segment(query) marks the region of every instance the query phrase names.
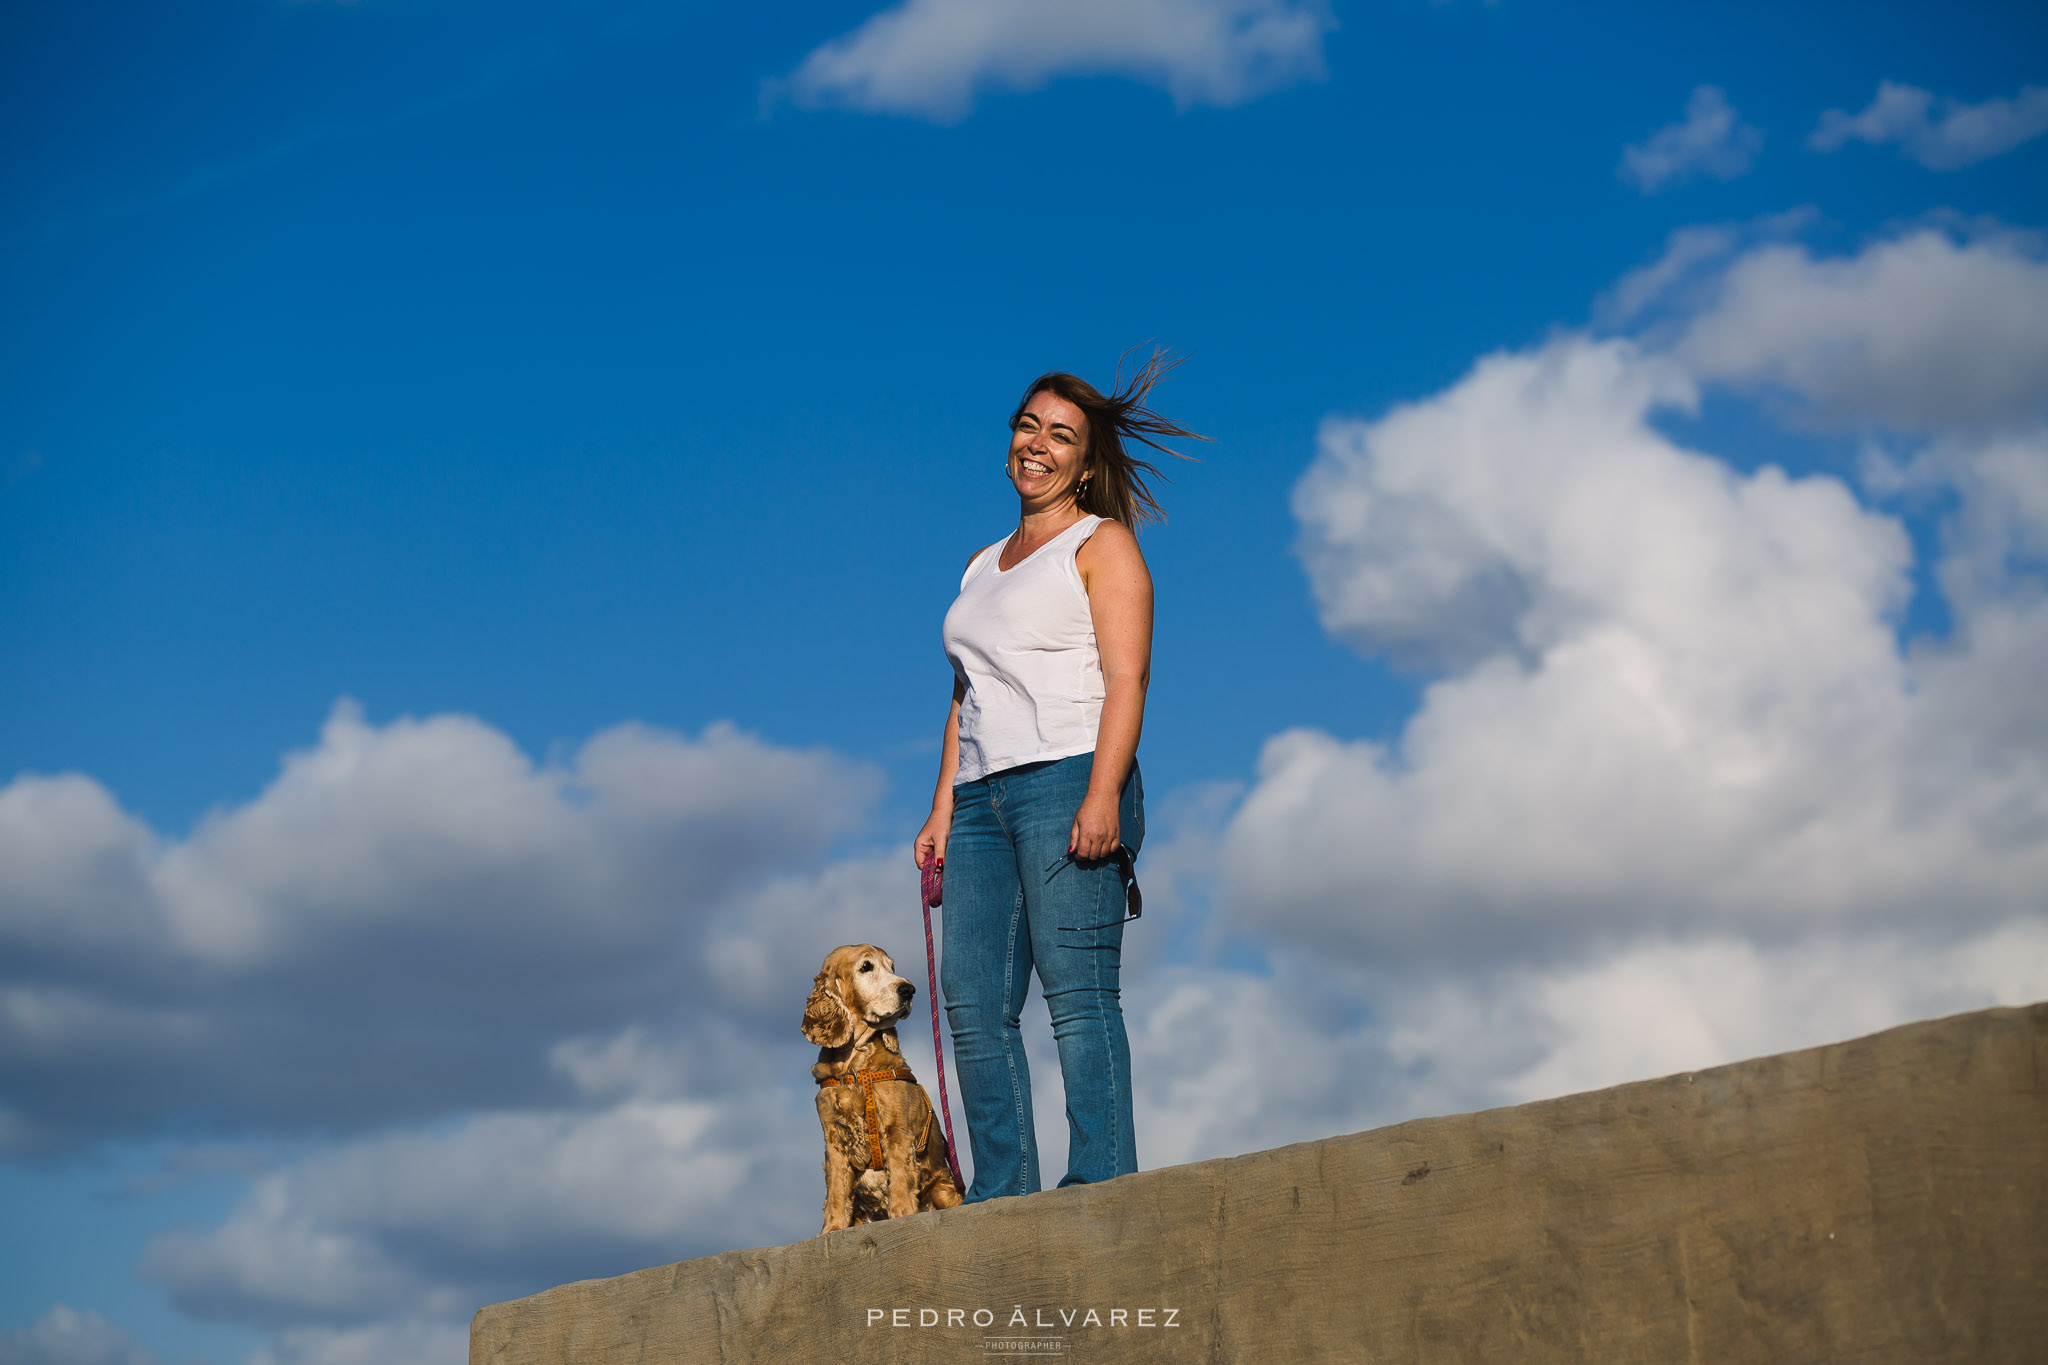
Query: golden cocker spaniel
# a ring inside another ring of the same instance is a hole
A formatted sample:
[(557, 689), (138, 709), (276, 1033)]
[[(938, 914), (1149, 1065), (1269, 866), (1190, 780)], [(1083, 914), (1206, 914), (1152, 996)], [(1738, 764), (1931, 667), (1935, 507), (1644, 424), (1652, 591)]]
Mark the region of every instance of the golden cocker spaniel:
[(839, 946), (826, 957), (807, 1002), (802, 1025), (803, 1035), (822, 1049), (811, 1072), (819, 1087), (815, 1102), (824, 1134), (826, 1187), (823, 1232), (960, 1204), (963, 1199), (950, 1171), (937, 1117), (925, 1092), (902, 1057), (894, 1025), (910, 1013), (915, 985), (895, 974), (891, 957), (873, 944)]

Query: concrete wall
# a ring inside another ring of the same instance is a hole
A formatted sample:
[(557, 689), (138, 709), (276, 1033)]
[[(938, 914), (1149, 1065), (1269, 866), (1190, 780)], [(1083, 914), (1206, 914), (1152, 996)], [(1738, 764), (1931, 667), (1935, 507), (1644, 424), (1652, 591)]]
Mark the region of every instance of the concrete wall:
[(730, 1253), (556, 1289), (480, 1311), (472, 1326), (471, 1365), (656, 1365), (663, 1362), (966, 1362), (1018, 1354), (992, 1338), (1031, 1337), (1084, 1365), (1121, 1361), (1612, 1362), (2015, 1362), (2048, 1361), (2048, 1003), (1911, 1025), (1852, 1042), (1509, 1109), (1437, 1119), (844, 1231), (785, 1247)]

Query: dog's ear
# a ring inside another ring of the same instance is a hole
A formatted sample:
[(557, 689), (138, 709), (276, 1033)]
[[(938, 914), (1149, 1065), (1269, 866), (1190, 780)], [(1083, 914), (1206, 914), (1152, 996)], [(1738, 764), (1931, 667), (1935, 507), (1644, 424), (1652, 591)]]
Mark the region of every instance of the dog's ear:
[(836, 1047), (845, 1044), (852, 1036), (853, 1022), (851, 1014), (841, 999), (831, 972), (821, 971), (814, 980), (814, 988), (807, 1002), (802, 1024), (803, 1036), (820, 1047)]

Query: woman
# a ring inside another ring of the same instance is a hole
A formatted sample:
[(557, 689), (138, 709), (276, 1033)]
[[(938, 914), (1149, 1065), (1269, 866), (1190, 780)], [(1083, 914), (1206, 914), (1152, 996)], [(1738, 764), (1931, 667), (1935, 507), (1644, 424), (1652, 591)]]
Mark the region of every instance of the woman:
[(1035, 380), (1013, 414), (1006, 473), (1020, 500), (1017, 530), (971, 557), (943, 630), (955, 681), (932, 812), (914, 843), (914, 859), (944, 867), (944, 991), (976, 1169), (967, 1202), (1040, 1189), (1028, 1067), (1019, 1024), (1032, 970), (1038, 974), (1059, 1049), (1070, 1134), (1066, 1184), (1102, 1181), (1136, 1169), (1129, 1049), (1118, 998), (1125, 873), (1143, 838), (1142, 786), (1135, 759), (1149, 677), (1153, 586), (1134, 534), (1137, 524), (1163, 516), (1143, 477), (1159, 471), (1126, 451), (1127, 438), (1166, 451), (1155, 437), (1201, 438), (1144, 407), (1146, 393), (1171, 366), (1156, 353), (1127, 386), (1106, 396), (1074, 375), (1054, 372)]

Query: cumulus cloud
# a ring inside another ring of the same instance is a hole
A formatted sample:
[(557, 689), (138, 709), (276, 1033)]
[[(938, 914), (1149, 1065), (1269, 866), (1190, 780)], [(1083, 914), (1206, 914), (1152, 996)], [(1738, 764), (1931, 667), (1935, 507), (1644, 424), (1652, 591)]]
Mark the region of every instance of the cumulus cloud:
[(156, 1365), (155, 1357), (144, 1351), (128, 1333), (98, 1313), (89, 1310), (82, 1312), (60, 1303), (47, 1311), (28, 1329), (0, 1334), (0, 1365)]
[(823, 753), (783, 750), (719, 725), (694, 738), (629, 724), (591, 738), (566, 765), (536, 765), (491, 726), (457, 715), (371, 725), (347, 702), (335, 708), (314, 748), (288, 757), (279, 778), (254, 801), (215, 813), (184, 839), (164, 838), (132, 819), (89, 777), (21, 775), (0, 792), (0, 934), (9, 967), (0, 983), (0, 1071), (8, 1100), (0, 1135), (18, 1152), (146, 1131), (173, 1116), (226, 1130), (363, 1125), (566, 1096), (571, 1090), (546, 1055), (562, 1037), (675, 1014), (714, 910), (781, 871), (815, 865), (833, 838), (859, 825), (879, 782), (873, 771)]
[(1720, 87), (1705, 85), (1696, 88), (1688, 100), (1684, 122), (1663, 126), (1642, 143), (1626, 146), (1616, 174), (1648, 195), (1704, 174), (1726, 181), (1747, 173), (1762, 142), (1762, 131), (1742, 123)]
[(1841, 109), (1826, 110), (1806, 143), (1812, 151), (1834, 153), (1852, 140), (1873, 144), (1898, 143), (1902, 153), (1930, 170), (1955, 170), (2000, 155), (2048, 132), (2048, 87), (2025, 86), (2012, 98), (1992, 98), (1972, 106), (1948, 97), (1937, 97), (1927, 90), (1887, 80), (1880, 83), (1872, 103), (1854, 116)]
[[(1980, 942), (2048, 915), (2048, 730), (2037, 687), (2048, 645), (2040, 556), (2048, 449), (2035, 416), (2048, 392), (2029, 301), (2044, 269), (2005, 238), (1965, 245), (1913, 231), (1837, 261), (1770, 244), (1736, 255), (1668, 347), (1567, 333), (1529, 351), (1488, 357), (1449, 390), (1370, 422), (1331, 420), (1295, 497), (1304, 557), (1326, 627), (1367, 654), (1392, 655), (1436, 674), (1396, 743), (1384, 746), (1302, 729), (1274, 738), (1223, 839), (1223, 896), (1241, 926), (1355, 961), (1471, 975), (1486, 961), (1562, 975), (1616, 944), (1726, 942), (1767, 956), (1831, 944)], [(1842, 418), (1944, 425), (1939, 439), (1886, 467), (1896, 487), (1938, 485), (1955, 503), (1937, 573), (1956, 625), (1947, 639), (1899, 642), (1914, 560), (1906, 529), (1834, 476), (1752, 472), (1678, 445), (1652, 419), (1696, 404), (1701, 384), (1774, 380)], [(1571, 1073), (1594, 1035), (1565, 1029), (1538, 1078)], [(1956, 293), (1988, 314), (1966, 326), (1946, 301)]]
[(1791, 241), (1817, 221), (1818, 213), (1810, 205), (1744, 222), (1729, 222), (1682, 226), (1668, 234), (1662, 251), (1648, 264), (1626, 273), (1595, 301), (1594, 318), (1604, 330), (1632, 329), (1636, 335), (1654, 334), (1654, 321), (1671, 315), (1690, 316), (1711, 301), (1728, 264), (1737, 254), (1763, 243)]
[(1716, 275), (1715, 297), (1689, 320), (1674, 350), (1689, 372), (1706, 380), (1776, 386), (1802, 397), (1822, 419), (1879, 423), (1921, 431), (2004, 424), (2027, 418), (2048, 402), (2048, 262), (2036, 241), (2022, 234), (1994, 233), (1961, 240), (1947, 231), (1930, 226), (1874, 243), (1854, 256), (1817, 259), (1803, 246), (1775, 243), (1744, 253)]
[(1479, 1022), (1528, 1039), (1527, 1064), (1459, 1079), (1487, 1084), (1502, 1103), (1518, 1103), (1867, 1034), (1906, 1021), (1990, 1006), (2027, 1004), (2048, 992), (2048, 922), (2024, 918), (1955, 939), (1909, 933), (1815, 937), (1783, 945), (1720, 935), (1690, 940), (1648, 939), (1559, 970), (1512, 972), (1502, 981), (1452, 984), (1394, 1036), (1396, 1054), (1433, 1061), (1476, 1051), (1455, 1035)]
[(1764, 470), (1747, 477), (1674, 445), (1647, 420), (1656, 405), (1692, 401), (1683, 374), (1623, 342), (1567, 337), (1531, 353), (1490, 357), (1449, 392), (1373, 423), (1331, 422), (1296, 499), (1306, 558), (1328, 628), (1371, 653), (1396, 647), (1451, 670), (1429, 687), (1396, 752), (1300, 730), (1268, 743), (1257, 783), (1225, 839), (1231, 896), (1260, 919), (1369, 951), (1468, 956), (1691, 920), (1768, 930), (1792, 914), (1807, 922), (1914, 914), (1930, 891), (2008, 910), (2029, 875), (2048, 876), (2048, 849), (2016, 865), (1974, 864), (1970, 811), (1909, 794), (1891, 781), (1915, 711), (1890, 619), (1905, 601), (1911, 547), (1899, 525), (1862, 507), (1840, 481)]
[(1323, 0), (956, 0), (905, 0), (810, 53), (789, 78), (771, 88), (804, 107), (831, 106), (952, 121), (965, 116), (980, 93), (988, 89), (1033, 90), (1062, 75), (1115, 73), (1163, 87), (1180, 106), (1237, 104), (1279, 87), (1323, 75), (1323, 38), (1336, 24)]
[(1416, 1117), (1516, 1104), (1840, 1040), (1913, 1019), (2037, 999), (2048, 989), (2048, 923), (2020, 921), (1932, 946), (1912, 934), (1824, 935), (1778, 945), (1732, 935), (1675, 938), (1654, 934), (1554, 963), (1516, 961), (1458, 971), (1417, 971), (1401, 960), (1353, 963), (1282, 950), (1270, 976), (1206, 966), (1168, 969), (1132, 1025), (1141, 1153), (1149, 1166), (1205, 1159), (1372, 1128)]
[(159, 1235), (143, 1258), (142, 1272), (192, 1315), (284, 1328), (315, 1326), (341, 1331), (385, 1323), (461, 1323), (480, 1304), (529, 1293), (566, 1280), (616, 1273), (741, 1246), (784, 1242), (813, 1231), (819, 1161), (805, 1056), (745, 1093), (708, 1100), (630, 1100), (599, 1112), (488, 1113), (471, 1117), (454, 1129), (411, 1130), (345, 1143), (258, 1178), (228, 1219), (207, 1233), (179, 1229)]

